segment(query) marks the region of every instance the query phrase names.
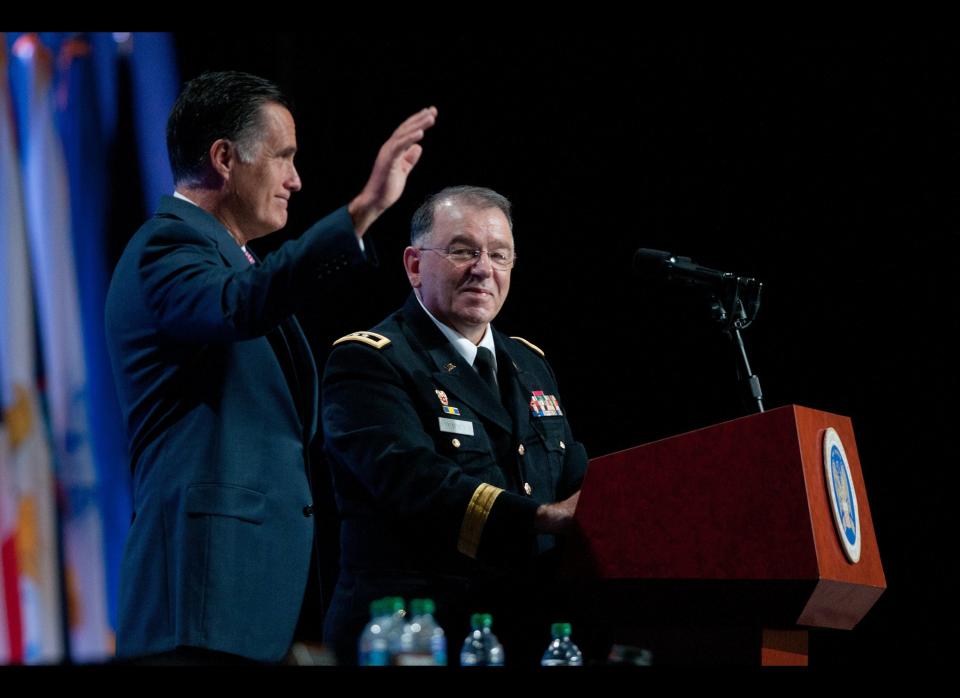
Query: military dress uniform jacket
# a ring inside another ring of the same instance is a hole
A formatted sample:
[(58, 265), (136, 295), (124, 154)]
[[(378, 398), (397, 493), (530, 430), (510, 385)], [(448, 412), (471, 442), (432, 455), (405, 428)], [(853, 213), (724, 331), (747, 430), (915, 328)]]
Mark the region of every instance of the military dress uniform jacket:
[(132, 238), (115, 269), (106, 304), (108, 344), (119, 398), (127, 426), (133, 473), (133, 516), (121, 568), (117, 654), (122, 657), (159, 653), (184, 645), (232, 653), (263, 661), (281, 660), (291, 644), (308, 576), (314, 531), (307, 451), (317, 427), (317, 372), (307, 341), (292, 314), (319, 303), (325, 281), (364, 261), (347, 209), (339, 209), (253, 267), (227, 230), (205, 210), (173, 197), (163, 197), (157, 212)]
[(440, 332), (412, 294), (404, 307), (368, 333), (358, 333), (338, 341), (328, 360), (324, 374), (322, 415), (325, 454), (332, 471), (335, 494), (341, 517), (341, 574), (324, 630), (327, 642), (342, 643), (347, 626), (366, 615), (369, 601), (381, 595), (429, 593), (439, 579), (474, 579), (496, 570), (520, 569), (553, 544), (552, 536), (537, 536), (532, 527), (537, 506), (565, 499), (579, 488), (588, 462), (583, 446), (574, 440), (562, 408), (553, 372), (538, 348), (494, 331), (501, 396), (497, 396)]

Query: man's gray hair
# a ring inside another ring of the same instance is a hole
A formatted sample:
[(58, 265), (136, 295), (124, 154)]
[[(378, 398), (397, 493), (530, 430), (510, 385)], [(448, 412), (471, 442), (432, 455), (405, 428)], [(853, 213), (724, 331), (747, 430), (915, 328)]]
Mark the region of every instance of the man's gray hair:
[(210, 145), (223, 137), (234, 143), (241, 161), (247, 163), (255, 160), (265, 132), (263, 109), (266, 104), (275, 103), (291, 110), (290, 101), (276, 85), (270, 81), (251, 74), (234, 71), (224, 71), (203, 74), (189, 81), (178, 98), (171, 112), (167, 126), (167, 143), (170, 162), (176, 184), (197, 185), (208, 176), (211, 165), (209, 155)]
[(461, 185), (446, 188), (428, 197), (414, 213), (411, 224), (411, 245), (417, 246), (432, 229), (434, 222), (434, 216), (436, 205), (442, 201), (450, 199), (460, 204), (479, 209), (497, 208), (503, 213), (512, 232), (513, 225), (511, 212), (512, 208), (511, 202), (504, 196), (489, 188), (466, 185)]

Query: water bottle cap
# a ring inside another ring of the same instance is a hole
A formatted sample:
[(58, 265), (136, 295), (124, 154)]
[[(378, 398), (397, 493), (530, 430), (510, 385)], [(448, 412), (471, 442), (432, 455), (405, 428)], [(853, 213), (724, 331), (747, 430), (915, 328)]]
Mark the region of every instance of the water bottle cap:
[(436, 609), (433, 599), (426, 598), (424, 599), (413, 599), (410, 603), (411, 612), (413, 616), (428, 614), (433, 615)]
[(403, 598), (395, 596), (396, 597), (388, 597), (384, 600), (387, 611), (394, 613), (403, 612), (405, 607)]
[(551, 627), (551, 634), (554, 638), (570, 636), (572, 631), (572, 627), (570, 623), (553, 623)]
[(471, 627), (474, 631), (485, 627), (488, 628), (492, 627), (492, 616), (488, 613), (476, 613), (471, 616)]

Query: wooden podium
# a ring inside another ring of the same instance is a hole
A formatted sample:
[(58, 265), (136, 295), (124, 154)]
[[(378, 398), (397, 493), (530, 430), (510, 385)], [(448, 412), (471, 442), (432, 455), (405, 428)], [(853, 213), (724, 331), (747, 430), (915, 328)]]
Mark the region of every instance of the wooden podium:
[[(762, 664), (806, 664), (808, 627), (852, 629), (882, 594), (886, 585), (850, 418), (790, 405), (593, 459), (584, 481), (576, 513), (577, 530), (566, 558), (566, 575), (587, 585), (596, 600), (595, 611), (614, 624), (648, 622), (713, 628), (734, 625), (757, 628)], [(824, 441), (827, 437), (847, 457), (825, 470)]]

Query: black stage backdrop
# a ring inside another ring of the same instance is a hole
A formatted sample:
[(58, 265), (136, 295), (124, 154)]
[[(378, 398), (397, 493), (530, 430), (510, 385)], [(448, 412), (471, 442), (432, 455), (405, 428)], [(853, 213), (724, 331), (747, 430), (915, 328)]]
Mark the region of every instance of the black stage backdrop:
[(380, 144), (406, 115), (433, 103), (440, 112), (403, 199), (370, 230), (382, 266), (347, 286), (321, 320), (304, 322), (321, 363), (333, 338), (370, 327), (402, 303), (409, 289), (401, 264), (411, 213), (427, 194), (449, 184), (490, 186), (513, 199), (518, 256), (509, 299), (496, 324), (541, 346), (553, 364), (575, 432), (595, 456), (746, 414), (751, 410), (738, 393), (728, 343), (689, 298), (639, 284), (631, 272), (631, 257), (638, 246), (669, 250), (707, 266), (757, 277), (766, 284), (758, 320), (744, 334), (754, 370), (761, 379), (768, 408), (794, 403), (846, 415), (853, 420), (889, 590), (853, 632), (815, 631), (811, 639), (812, 665), (946, 659), (941, 632), (954, 622), (945, 607), (955, 588), (954, 533), (947, 520), (953, 491), (956, 372), (948, 357), (958, 324), (955, 306), (960, 51), (946, 41), (771, 38), (746, 42), (661, 39), (623, 33), (457, 33), (383, 40), (346, 36), (332, 28), (308, 34), (177, 34), (180, 68), (184, 80), (207, 70), (240, 69), (277, 80), (294, 98), (303, 191), (294, 197), (288, 229), (254, 245), (263, 255), (360, 191)]

